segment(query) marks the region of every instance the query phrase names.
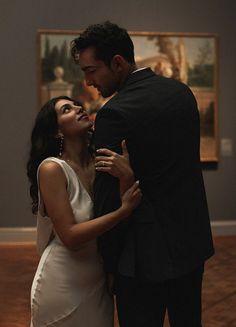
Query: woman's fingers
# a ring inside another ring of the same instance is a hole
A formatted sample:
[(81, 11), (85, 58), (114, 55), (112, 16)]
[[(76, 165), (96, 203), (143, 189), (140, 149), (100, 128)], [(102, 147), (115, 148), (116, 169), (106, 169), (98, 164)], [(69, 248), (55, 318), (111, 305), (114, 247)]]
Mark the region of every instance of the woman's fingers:
[(95, 167), (96, 171), (110, 172), (112, 168), (112, 163), (103, 161), (100, 162), (96, 164), (95, 163)]
[(124, 157), (129, 158), (129, 154), (127, 149), (126, 142), (124, 139), (121, 144), (122, 148), (122, 152), (123, 156), (126, 156)]
[(140, 189), (139, 188), (133, 192), (133, 196), (136, 197), (141, 197), (142, 195), (142, 193)]
[(132, 186), (131, 188), (134, 188), (134, 190), (138, 188), (139, 186), (139, 180), (135, 181), (135, 182)]
[[(110, 149), (105, 148), (101, 148), (97, 150), (97, 153), (100, 154), (104, 154), (108, 156), (114, 156), (118, 155), (117, 153), (110, 150)], [(121, 144), (122, 150), (122, 155), (126, 157), (127, 159), (129, 156), (129, 154), (127, 149), (126, 142), (124, 139)]]
[(114, 156), (116, 153), (106, 148), (100, 148), (102, 149), (98, 149), (96, 152), (99, 154), (104, 154), (108, 156)]
[(95, 158), (95, 162), (97, 163), (101, 161), (108, 161), (113, 160), (113, 157), (102, 156), (98, 156)]
[(127, 190), (132, 194), (139, 189), (139, 181), (135, 181), (135, 183), (133, 183), (133, 185)]
[(107, 157), (100, 157), (95, 163), (95, 167), (96, 171), (106, 172), (110, 172), (111, 166), (112, 166), (112, 162), (107, 161)]
[(118, 178), (121, 180), (122, 178), (127, 180), (127, 175), (128, 177), (132, 175), (133, 175), (133, 173), (129, 163), (129, 159), (128, 152), (126, 146), (125, 141), (122, 141), (122, 148), (123, 154), (121, 155), (117, 154), (117, 153), (105, 148), (98, 149), (97, 151), (98, 155), (95, 159), (95, 165), (96, 171), (107, 172), (113, 176)]
[(140, 202), (142, 197), (142, 193), (139, 187), (139, 181), (136, 181), (124, 194), (122, 197), (122, 202), (124, 203), (126, 202), (130, 208), (132, 210), (137, 207), (137, 206)]

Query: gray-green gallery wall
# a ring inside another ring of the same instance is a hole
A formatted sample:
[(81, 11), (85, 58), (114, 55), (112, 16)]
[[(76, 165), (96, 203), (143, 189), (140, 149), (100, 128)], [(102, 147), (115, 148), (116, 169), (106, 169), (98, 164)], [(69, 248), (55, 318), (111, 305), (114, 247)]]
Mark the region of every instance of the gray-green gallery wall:
[(89, 23), (96, 23), (108, 19), (121, 25), (132, 31), (185, 32), (195, 32), (218, 33), (219, 39), (219, 144), (223, 138), (233, 142), (233, 154), (223, 155), (220, 148), (220, 157), (218, 165), (204, 167), (204, 176), (209, 206), (211, 221), (236, 221), (236, 215), (236, 60), (236, 44), (235, 40), (236, 30), (235, 16), (236, 10), (236, 0), (130, 0), (122, 1), (102, 0), (98, 1), (86, 0), (0, 0), (0, 40), (1, 44), (0, 67), (1, 76), (0, 89), (0, 119), (1, 123), (0, 134), (0, 185), (1, 189), (0, 210), (0, 227), (27, 227), (36, 225), (30, 211), (30, 202), (25, 167), (32, 124), (37, 111), (37, 71), (36, 48), (36, 29), (64, 29), (77, 30), (84, 29)]

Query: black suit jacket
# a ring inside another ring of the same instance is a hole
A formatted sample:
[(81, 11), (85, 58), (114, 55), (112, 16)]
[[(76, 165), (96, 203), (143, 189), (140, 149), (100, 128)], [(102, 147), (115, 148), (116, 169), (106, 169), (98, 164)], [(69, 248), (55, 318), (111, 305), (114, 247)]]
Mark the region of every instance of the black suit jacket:
[[(95, 142), (96, 148), (105, 147), (120, 152), (121, 141), (125, 138), (130, 156), (130, 161), (136, 177), (140, 182), (143, 195), (142, 202), (129, 219), (125, 220), (110, 231), (104, 234), (98, 241), (99, 247), (104, 259), (105, 270), (111, 272), (118, 271), (125, 276), (135, 276), (143, 280), (160, 281), (180, 276), (190, 271), (201, 264), (213, 254), (213, 248), (207, 204), (201, 168), (199, 151), (200, 133), (199, 114), (195, 98), (187, 86), (175, 80), (156, 75), (149, 69), (144, 69), (130, 75), (120, 91), (98, 112), (95, 125)], [(95, 215), (99, 216), (115, 209), (120, 205), (119, 188), (119, 181), (108, 174), (98, 172), (95, 182)]]

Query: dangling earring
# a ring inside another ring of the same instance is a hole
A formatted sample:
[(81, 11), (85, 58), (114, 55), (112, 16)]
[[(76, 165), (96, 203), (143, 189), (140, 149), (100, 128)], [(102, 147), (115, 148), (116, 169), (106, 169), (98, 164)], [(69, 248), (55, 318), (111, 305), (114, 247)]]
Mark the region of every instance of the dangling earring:
[(60, 139), (59, 154), (59, 156), (61, 159), (63, 152), (64, 138), (63, 134), (62, 136), (61, 134)]

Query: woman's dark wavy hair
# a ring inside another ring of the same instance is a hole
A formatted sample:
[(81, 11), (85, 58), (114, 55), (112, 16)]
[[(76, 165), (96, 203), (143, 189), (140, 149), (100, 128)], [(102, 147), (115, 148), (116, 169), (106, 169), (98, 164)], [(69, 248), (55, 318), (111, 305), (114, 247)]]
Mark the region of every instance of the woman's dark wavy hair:
[(91, 25), (83, 32), (76, 38), (71, 42), (71, 54), (75, 61), (77, 61), (77, 56), (80, 51), (89, 47), (94, 47), (96, 52), (96, 58), (105, 62), (109, 67), (113, 57), (118, 54), (124, 57), (128, 63), (133, 64), (135, 63), (134, 56), (134, 46), (132, 41), (128, 33), (125, 29), (118, 26), (119, 25), (114, 24), (109, 21), (105, 21), (104, 23)]
[[(38, 192), (37, 171), (40, 164), (43, 160), (49, 157), (58, 157), (60, 150), (60, 138), (56, 137), (58, 131), (58, 127), (57, 114), (55, 110), (55, 106), (58, 101), (62, 99), (73, 101), (76, 105), (82, 105), (81, 103), (70, 98), (66, 96), (60, 96), (52, 99), (47, 102), (41, 109), (36, 117), (35, 123), (32, 131), (31, 138), (31, 147), (29, 157), (27, 164), (27, 175), (30, 182), (30, 194), (32, 201), (32, 211), (34, 215), (38, 209)], [(92, 131), (91, 134), (91, 141), (90, 147), (92, 147)]]

